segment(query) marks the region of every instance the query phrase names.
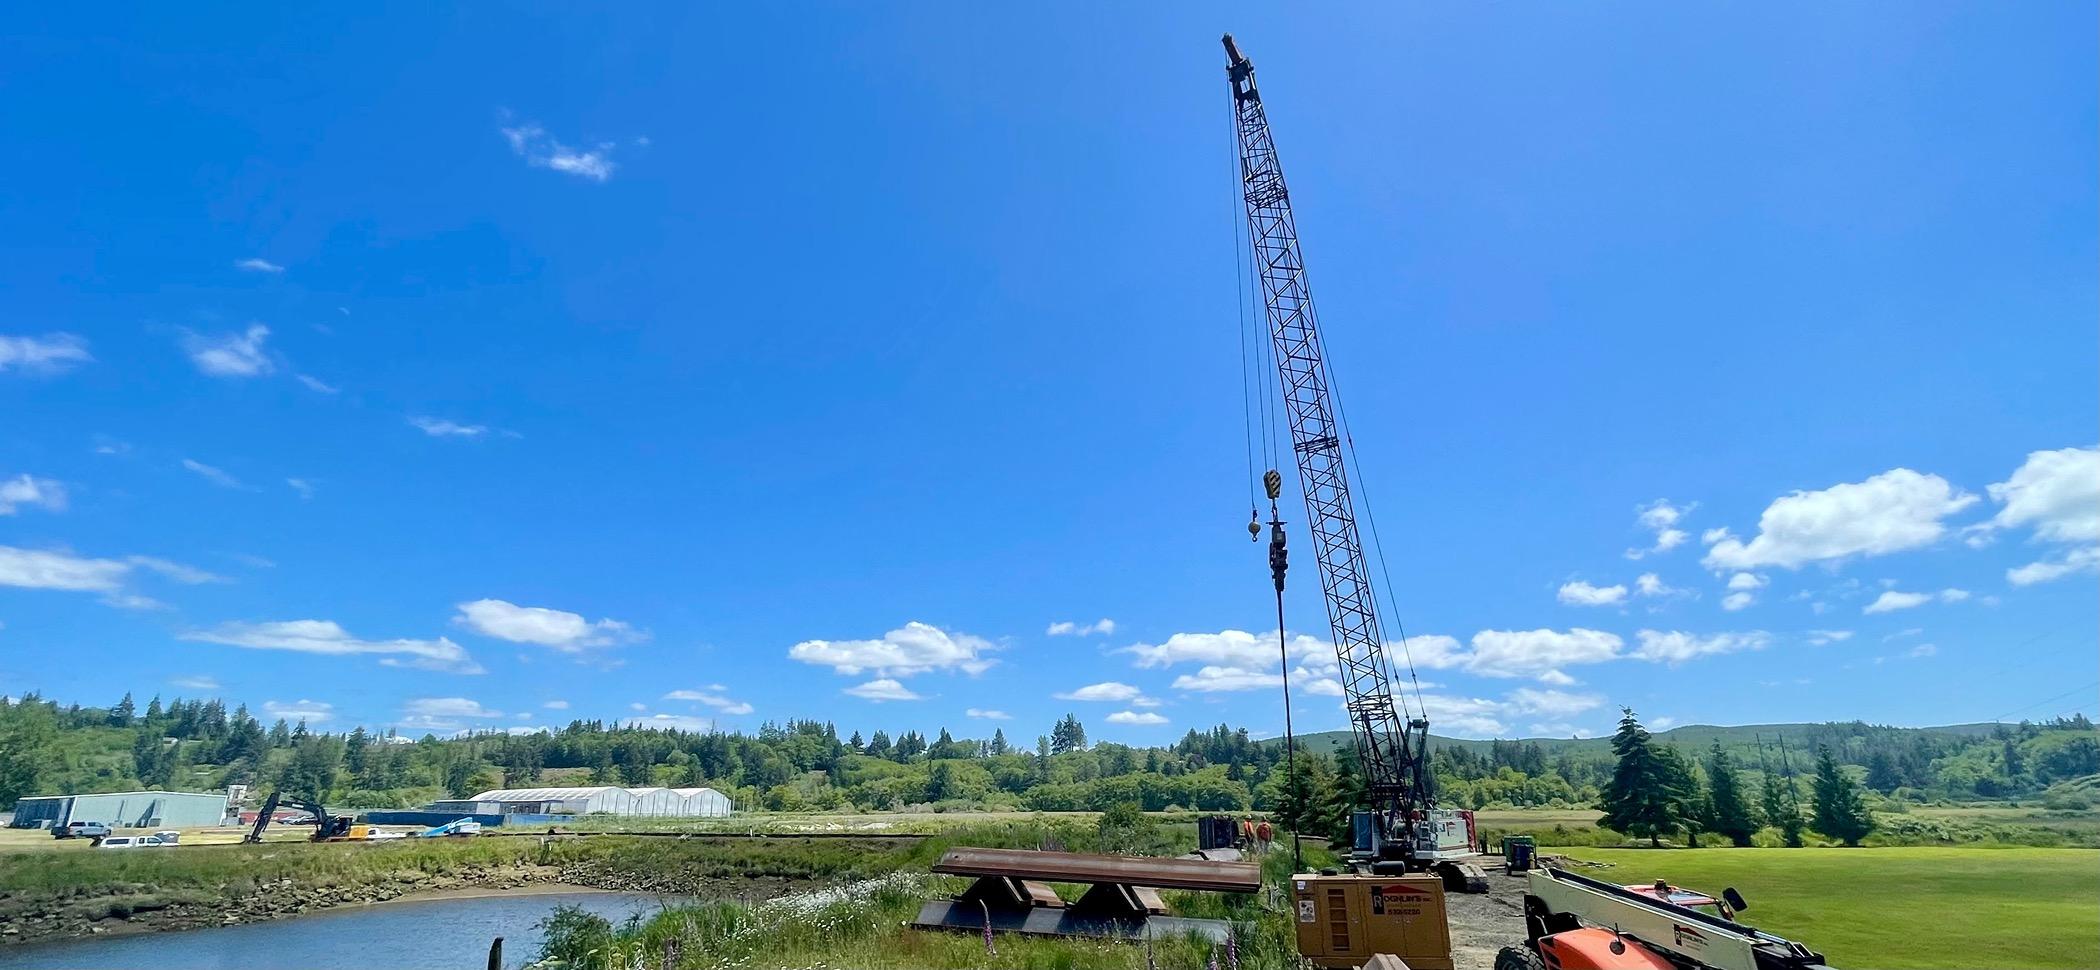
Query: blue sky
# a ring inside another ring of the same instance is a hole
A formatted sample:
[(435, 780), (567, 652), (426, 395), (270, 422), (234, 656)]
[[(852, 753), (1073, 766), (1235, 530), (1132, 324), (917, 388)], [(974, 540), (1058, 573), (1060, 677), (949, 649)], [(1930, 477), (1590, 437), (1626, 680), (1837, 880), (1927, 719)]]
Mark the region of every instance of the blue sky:
[[(47, 13), (9, 25), (0, 207), (0, 689), (105, 704), (121, 693), (215, 694), (326, 723), (443, 731), (627, 718), (752, 729), (767, 718), (1031, 737), (1071, 710), (1100, 738), (1155, 743), (1219, 721), (1281, 729), (1264, 549), (1246, 540), (1228, 100), (1216, 35), (1230, 28), (1258, 66), (1404, 622), (1438, 731), (1471, 736), (1600, 733), (1623, 703), (1664, 724), (1855, 718), (1916, 725), (2095, 710), (2100, 457), (2096, 442), (2094, 10), (2076, 4), (1293, 10), (1101, 8), (1060, 17), (954, 6), (440, 13), (406, 3), (337, 11)], [(1303, 529), (1290, 602), (1303, 730), (1342, 726)]]

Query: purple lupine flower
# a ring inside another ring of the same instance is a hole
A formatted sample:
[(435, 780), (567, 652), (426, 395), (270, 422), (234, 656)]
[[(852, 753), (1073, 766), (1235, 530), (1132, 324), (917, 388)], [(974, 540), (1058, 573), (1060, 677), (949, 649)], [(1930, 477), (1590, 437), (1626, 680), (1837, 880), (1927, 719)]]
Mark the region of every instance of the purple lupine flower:
[(1240, 970), (1240, 960), (1236, 929), (1235, 927), (1228, 927), (1227, 946), (1227, 962), (1229, 970)]

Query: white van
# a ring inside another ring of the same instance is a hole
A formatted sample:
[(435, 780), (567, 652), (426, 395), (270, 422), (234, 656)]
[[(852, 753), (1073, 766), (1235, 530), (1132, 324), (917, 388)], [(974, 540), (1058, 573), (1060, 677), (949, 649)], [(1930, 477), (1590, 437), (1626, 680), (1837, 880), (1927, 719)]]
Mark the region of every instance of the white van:
[(154, 836), (109, 836), (102, 839), (99, 844), (99, 848), (108, 849), (125, 849), (157, 846), (162, 843)]

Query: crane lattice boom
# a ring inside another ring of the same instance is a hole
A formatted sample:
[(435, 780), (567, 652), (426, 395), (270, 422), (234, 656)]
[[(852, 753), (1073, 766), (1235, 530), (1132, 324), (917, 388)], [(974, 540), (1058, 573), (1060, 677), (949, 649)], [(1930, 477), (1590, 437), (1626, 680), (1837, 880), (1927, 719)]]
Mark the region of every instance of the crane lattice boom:
[(1356, 523), (1345, 463), (1343, 436), (1334, 409), (1314, 306), (1307, 286), (1292, 209), (1251, 65), (1227, 34), (1228, 73), (1234, 97), (1241, 183), (1256, 274), (1260, 279), (1302, 491), (1357, 750), (1374, 808), (1384, 816), (1387, 843), (1406, 851), (1414, 846), (1415, 811), (1426, 806), (1426, 718), (1403, 721), (1397, 712), (1382, 632)]

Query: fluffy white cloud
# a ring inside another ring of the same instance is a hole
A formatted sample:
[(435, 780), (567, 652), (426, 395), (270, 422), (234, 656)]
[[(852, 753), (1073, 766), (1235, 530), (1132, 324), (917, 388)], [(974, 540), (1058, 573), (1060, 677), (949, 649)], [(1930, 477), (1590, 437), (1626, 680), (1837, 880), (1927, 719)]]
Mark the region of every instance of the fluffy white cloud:
[(1770, 635), (1762, 631), (1701, 635), (1679, 631), (1660, 631), (1643, 629), (1637, 632), (1638, 647), (1630, 655), (1636, 659), (1664, 663), (1674, 667), (1697, 657), (1763, 649), (1770, 641)]
[(182, 633), (181, 640), (214, 643), (251, 649), (276, 650), (325, 655), (380, 655), (382, 664), (478, 675), (485, 671), (457, 644), (442, 636), (433, 640), (401, 639), (376, 641), (357, 638), (333, 621), (311, 619), (255, 623), (229, 622), (212, 629)]
[(1625, 602), (1628, 592), (1627, 587), (1620, 583), (1605, 587), (1598, 587), (1587, 582), (1578, 580), (1565, 583), (1559, 588), (1557, 596), (1559, 602), (1566, 605), (1595, 606), (1618, 605)]
[(243, 271), (271, 274), (280, 274), (285, 271), (283, 266), (258, 257), (251, 257), (235, 261), (234, 267)]
[(580, 614), (540, 607), (523, 607), (499, 599), (483, 599), (459, 604), (453, 622), (487, 636), (514, 642), (544, 645), (565, 653), (579, 653), (591, 648), (646, 639), (644, 635), (625, 622), (609, 619), (589, 622)]
[(1721, 604), (1723, 609), (1730, 612), (1739, 611), (1755, 604), (1755, 594), (1747, 591), (1739, 591), (1727, 594), (1722, 600)]
[(1153, 712), (1141, 712), (1128, 710), (1111, 713), (1106, 719), (1109, 723), (1122, 725), (1145, 726), (1152, 726), (1168, 723), (1168, 719), (1161, 715)]
[(914, 620), (878, 639), (841, 641), (809, 640), (796, 644), (788, 650), (790, 659), (834, 669), (838, 673), (849, 676), (872, 670), (884, 678), (908, 676), (934, 670), (958, 669), (974, 675), (988, 669), (995, 661), (983, 655), (997, 649), (986, 640), (966, 633), (952, 633)]
[(1566, 666), (1604, 662), (1618, 658), (1624, 640), (1614, 634), (1575, 627), (1565, 632), (1546, 629), (1523, 631), (1488, 630), (1477, 633), (1471, 640), (1472, 652), (1462, 665), (1469, 671), (1491, 677), (1538, 676), (1559, 671)]
[(170, 679), (170, 685), (187, 689), (209, 691), (218, 691), (221, 687), (220, 683), (213, 677), (205, 675), (192, 675)]
[(922, 696), (910, 690), (897, 680), (890, 678), (881, 678), (844, 689), (844, 693), (875, 702), (922, 700)]
[(1770, 566), (1794, 569), (1809, 563), (1888, 554), (1929, 545), (1946, 534), (1942, 520), (1979, 501), (1976, 496), (1962, 492), (1938, 476), (1897, 468), (1857, 483), (1840, 484), (1821, 491), (1798, 491), (1774, 501), (1761, 516), (1759, 534), (1748, 542), (1726, 535), (1714, 538), (1702, 563), (1714, 570), (1744, 570)]
[(2078, 573), (2100, 571), (2100, 547), (2087, 547), (2071, 550), (2059, 556), (2031, 563), (2007, 570), (2007, 579), (2013, 586), (2026, 586), (2055, 580)]
[(1848, 640), (1855, 634), (1849, 630), (1810, 630), (1808, 636), (1808, 640), (1811, 645), (1820, 646)]
[[(1278, 639), (1275, 631), (1260, 635), (1238, 630), (1225, 630), (1217, 633), (1176, 633), (1160, 644), (1136, 644), (1119, 651), (1132, 654), (1139, 668), (1158, 668), (1186, 662), (1203, 663), (1257, 669), (1277, 661)], [(1321, 657), (1333, 658), (1333, 648), (1319, 638), (1298, 634), (1289, 637), (1285, 646), (1292, 658)]]
[(1570, 693), (1557, 690), (1542, 690), (1530, 688), (1518, 688), (1508, 695), (1505, 702), (1508, 709), (1514, 713), (1555, 718), (1566, 718), (1598, 707), (1605, 702), (1600, 695)]
[(1682, 545), (1688, 538), (1688, 533), (1676, 527), (1697, 505), (1675, 506), (1666, 499), (1658, 499), (1650, 503), (1635, 507), (1640, 527), (1655, 532), (1656, 540), (1652, 546), (1645, 548), (1629, 548), (1625, 553), (1626, 559), (1639, 560), (1648, 555), (1663, 553)]
[(302, 721), (312, 724), (319, 724), (333, 719), (333, 704), (305, 699), (292, 702), (267, 701), (261, 706), (266, 716), (295, 722)]
[(51, 333), (40, 336), (14, 336), (0, 335), (0, 374), (11, 371), (33, 375), (49, 375), (62, 373), (77, 364), (93, 361), (84, 339), (71, 333)]
[(490, 709), (472, 699), (461, 697), (412, 698), (403, 707), (404, 718), (397, 725), (409, 729), (436, 732), (449, 731), (456, 732), (466, 730), (473, 721), (498, 719), (504, 716), (502, 712)]
[(1721, 604), (1724, 610), (1733, 612), (1741, 610), (1755, 603), (1757, 591), (1770, 584), (1767, 577), (1746, 572), (1737, 572), (1730, 577), (1725, 586), (1730, 591), (1723, 599)]
[(514, 153), (536, 167), (542, 167), (598, 182), (607, 181), (616, 167), (609, 157), (614, 146), (606, 141), (586, 150), (570, 147), (554, 139), (538, 124), (529, 122), (519, 126), (499, 128)]
[(182, 467), (218, 486), (231, 489), (241, 489), (244, 485), (235, 477), (222, 469), (184, 457), (181, 462)]
[(1665, 715), (1655, 717), (1650, 720), (1646, 726), (1658, 731), (1666, 730), (1673, 726), (1677, 723), (1677, 718)]
[(121, 607), (148, 608), (159, 606), (148, 598), (123, 594), (121, 586), (137, 568), (155, 572), (177, 582), (188, 584), (218, 581), (220, 577), (182, 564), (147, 556), (132, 556), (121, 559), (89, 558), (62, 551), (24, 549), (0, 545), (0, 586), (104, 593), (106, 602)]
[(973, 707), (967, 709), (965, 713), (967, 717), (978, 719), (999, 720), (1008, 720), (1012, 717), (1006, 712), (994, 709), (982, 709)]
[(263, 345), (270, 332), (267, 326), (257, 323), (237, 333), (210, 335), (186, 333), (182, 343), (193, 364), (204, 374), (217, 377), (251, 377), (271, 373), (275, 368)]
[(1088, 685), (1074, 690), (1053, 695), (1055, 699), (1074, 701), (1122, 703), (1138, 700), (1143, 697), (1142, 690), (1132, 685), (1112, 681)]
[(1659, 598), (1686, 595), (1688, 591), (1670, 586), (1660, 579), (1659, 575), (1651, 572), (1642, 574), (1636, 578), (1634, 590), (1638, 596)]
[(36, 507), (51, 511), (63, 511), (67, 504), (67, 494), (63, 485), (56, 480), (34, 477), (25, 473), (10, 479), (0, 480), (0, 516), (13, 515), (22, 507)]
[(1434, 731), (1441, 734), (1461, 736), (1499, 736), (1507, 733), (1509, 727), (1500, 719), (1501, 705), (1485, 699), (1456, 697), (1434, 694), (1423, 694), (1418, 699)]
[(665, 695), (664, 699), (699, 703), (715, 709), (723, 714), (734, 716), (749, 715), (756, 709), (751, 704), (730, 698), (723, 693), (724, 688), (720, 685), (710, 685), (706, 690), (676, 690)]
[(541, 707), (552, 710), (565, 710), (569, 709), (570, 705), (568, 701), (560, 699), (556, 699), (545, 702)]
[(2037, 539), (2060, 542), (2100, 542), (2100, 447), (2032, 452), (2006, 482), (1989, 485), (1987, 490), (1992, 499), (2003, 506), (1990, 523), (1999, 528), (2031, 526)]
[(1112, 635), (1117, 627), (1113, 619), (1103, 618), (1093, 623), (1083, 624), (1072, 621), (1062, 621), (1051, 623), (1045, 632), (1048, 636), (1067, 636)]
[(408, 423), (432, 437), (478, 437), (487, 433), (488, 429), (485, 425), (470, 425), (428, 416), (409, 416)]
[(1866, 615), (1892, 612), (1914, 608), (1933, 601), (1958, 602), (1968, 599), (1970, 595), (1966, 590), (1946, 589), (1937, 594), (1887, 590), (1862, 610)]
[(1761, 589), (1768, 585), (1768, 579), (1762, 576), (1744, 572), (1739, 572), (1732, 575), (1726, 584), (1726, 588), (1732, 591)]
[(1205, 665), (1193, 674), (1180, 675), (1172, 683), (1172, 689), (1197, 692), (1228, 692), (1281, 687), (1283, 679), (1279, 672), (1220, 665)]

